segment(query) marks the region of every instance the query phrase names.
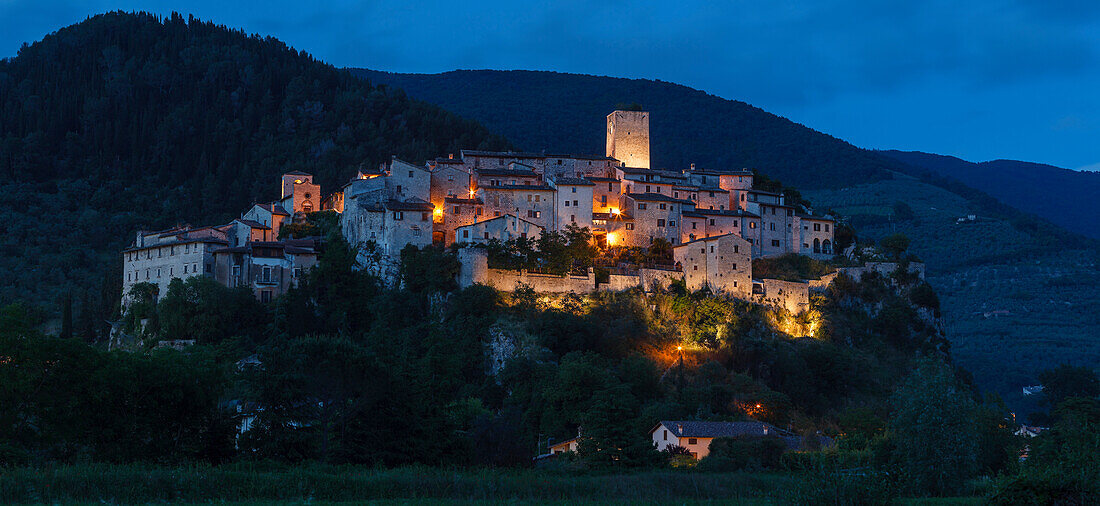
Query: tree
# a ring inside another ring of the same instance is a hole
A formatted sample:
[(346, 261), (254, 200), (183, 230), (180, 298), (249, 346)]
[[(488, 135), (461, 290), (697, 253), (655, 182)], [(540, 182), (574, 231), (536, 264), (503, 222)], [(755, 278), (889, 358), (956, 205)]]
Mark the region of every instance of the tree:
[(895, 407), (890, 420), (890, 438), (895, 446), (894, 461), (912, 492), (942, 495), (958, 493), (977, 470), (977, 437), (970, 417), (975, 405), (966, 391), (959, 386), (950, 368), (946, 365), (932, 359), (925, 359), (903, 381), (892, 399)]
[(592, 397), (591, 404), (583, 418), (583, 429), (578, 441), (578, 454), (586, 461), (596, 466), (621, 465), (635, 465), (643, 461), (643, 450), (638, 443), (640, 436), (634, 432), (630, 422), (637, 411), (638, 403), (626, 385), (618, 384), (613, 387), (598, 391)]
[(399, 275), (405, 289), (412, 293), (427, 295), (433, 293), (454, 291), (458, 287), (456, 278), (461, 268), (455, 254), (435, 245), (429, 245), (420, 250), (414, 245), (410, 244), (401, 249)]
[(896, 201), (893, 205), (893, 216), (899, 220), (909, 220), (914, 218), (915, 214), (910, 206), (906, 203), (902, 201)]
[(1063, 364), (1058, 367), (1041, 372), (1038, 378), (1043, 387), (1043, 393), (1048, 406), (1057, 407), (1065, 400), (1071, 397), (1094, 398), (1100, 395), (1100, 380), (1095, 371), (1087, 367)]
[[(393, 384), (385, 369), (369, 351), (348, 339), (332, 336), (314, 335), (269, 345), (260, 355), (263, 366), (249, 376), (249, 381), (263, 410), (258, 421), (258, 434), (251, 435), (249, 444), (262, 454), (292, 459), (317, 458), (322, 461), (345, 460), (359, 452), (367, 453), (367, 448), (356, 446), (363, 436), (349, 430), (354, 419), (361, 417), (371, 418), (379, 427), (392, 426), (397, 421), (386, 417), (393, 411), (385, 406), (388, 401), (397, 404), (408, 400), (389, 397), (394, 393), (388, 390)], [(389, 447), (394, 443), (382, 442), (382, 446)]]
[(910, 240), (906, 235), (898, 233), (893, 235), (882, 238), (879, 243), (883, 250), (893, 258), (896, 260), (900, 259), (910, 245)]
[(71, 292), (68, 292), (63, 301), (62, 324), (59, 336), (63, 339), (69, 339), (73, 337), (73, 304)]
[(857, 242), (858, 238), (855, 229), (847, 223), (843, 222), (839, 222), (835, 224), (834, 237), (834, 251), (839, 254), (844, 252), (848, 247)]

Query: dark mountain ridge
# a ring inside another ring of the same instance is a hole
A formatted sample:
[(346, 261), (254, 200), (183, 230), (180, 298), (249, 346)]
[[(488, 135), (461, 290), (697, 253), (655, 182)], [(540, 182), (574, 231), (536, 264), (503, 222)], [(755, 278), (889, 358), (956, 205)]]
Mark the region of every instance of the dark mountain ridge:
[(739, 101), (728, 100), (681, 85), (659, 81), (533, 71), (460, 70), (438, 74), (399, 74), (352, 68), (351, 72), (374, 83), (398, 87), (415, 97), (439, 105), (467, 118), (474, 118), (525, 150), (604, 154), (604, 117), (619, 105), (637, 103), (651, 112), (651, 153), (654, 167), (681, 169), (694, 162), (702, 167), (759, 168), (771, 177), (795, 187), (835, 187), (889, 178), (889, 172), (900, 168), (897, 162)]
[(984, 192), (1021, 211), (1034, 214), (1066, 229), (1096, 239), (1100, 239), (1100, 224), (1095, 202), (1096, 196), (1100, 194), (1100, 173), (1066, 169), (1044, 164), (1003, 159), (974, 163), (950, 156), (927, 153), (890, 150), (879, 153), (910, 165), (916, 169), (956, 179), (967, 185)]
[(416, 162), (461, 148), (501, 149), (509, 145), (476, 123), (394, 91), (373, 86), (270, 37), (262, 37), (174, 14), (164, 20), (149, 13), (98, 15), (48, 35), (43, 40), (22, 48), (17, 57), (0, 60), (0, 250), (1, 304), (20, 299), (52, 310), (66, 291), (73, 291), (75, 300), (89, 299), (103, 318), (115, 307), (121, 280), (120, 251), (139, 229), (156, 230), (180, 222), (208, 224), (237, 217), (252, 202), (278, 199), (278, 175), (294, 169), (313, 173), (326, 191), (338, 189), (363, 162), (372, 167), (394, 155)]

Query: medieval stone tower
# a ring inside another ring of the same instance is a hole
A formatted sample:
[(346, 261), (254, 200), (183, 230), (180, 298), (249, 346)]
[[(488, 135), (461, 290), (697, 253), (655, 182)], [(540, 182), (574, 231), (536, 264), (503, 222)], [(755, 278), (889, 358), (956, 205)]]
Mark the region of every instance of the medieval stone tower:
[(629, 111), (617, 110), (607, 115), (606, 156), (611, 157), (623, 162), (625, 166), (650, 169), (650, 157), (649, 113), (645, 111)]
[(282, 176), (282, 192), (281, 203), (286, 210), (292, 213), (308, 213), (321, 210), (320, 201), (321, 203), (320, 186), (313, 183), (313, 176), (303, 172), (296, 171), (287, 173)]

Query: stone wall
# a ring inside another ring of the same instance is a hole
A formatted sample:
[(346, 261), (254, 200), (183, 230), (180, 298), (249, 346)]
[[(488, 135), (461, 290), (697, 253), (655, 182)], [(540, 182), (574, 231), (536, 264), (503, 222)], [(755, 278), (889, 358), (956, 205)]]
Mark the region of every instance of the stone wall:
[(601, 284), (599, 287), (600, 290), (613, 291), (621, 291), (630, 289), (641, 285), (641, 279), (639, 275), (635, 274), (610, 274), (608, 283)]
[(529, 286), (537, 292), (542, 293), (588, 293), (595, 290), (595, 276), (590, 270), (585, 277), (569, 275), (563, 277), (554, 275), (533, 273), (523, 270), (515, 271), (490, 268), (486, 270), (486, 278), (482, 283), (499, 290), (510, 291), (514, 290), (521, 284)]
[(668, 287), (672, 281), (683, 279), (683, 272), (674, 270), (654, 269), (643, 268), (639, 270), (639, 274), (641, 285), (645, 291), (653, 291), (657, 286)]
[(793, 315), (797, 315), (809, 308), (810, 283), (803, 281), (787, 281), (776, 279), (761, 279), (756, 281), (757, 287), (762, 287), (762, 294), (754, 289), (753, 300), (759, 303), (785, 309)]
[[(872, 272), (876, 272), (885, 277), (889, 276), (898, 269), (899, 264), (896, 262), (867, 262), (863, 266), (857, 267), (847, 267), (839, 268), (838, 272), (845, 274), (857, 281), (862, 279), (863, 275)], [(923, 280), (925, 277), (926, 268), (924, 263), (918, 262), (910, 262), (908, 271), (917, 273), (918, 277)]]

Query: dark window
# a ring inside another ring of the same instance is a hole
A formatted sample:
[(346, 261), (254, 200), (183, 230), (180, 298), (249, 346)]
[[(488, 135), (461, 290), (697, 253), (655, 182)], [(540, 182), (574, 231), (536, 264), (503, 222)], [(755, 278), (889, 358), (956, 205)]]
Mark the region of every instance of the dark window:
[(689, 438), (688, 440), (688, 444), (693, 445), (698, 444), (698, 442), (697, 438)]
[(657, 222), (657, 226), (660, 227), (664, 227), (665, 225), (665, 220), (663, 219), (658, 219)]

